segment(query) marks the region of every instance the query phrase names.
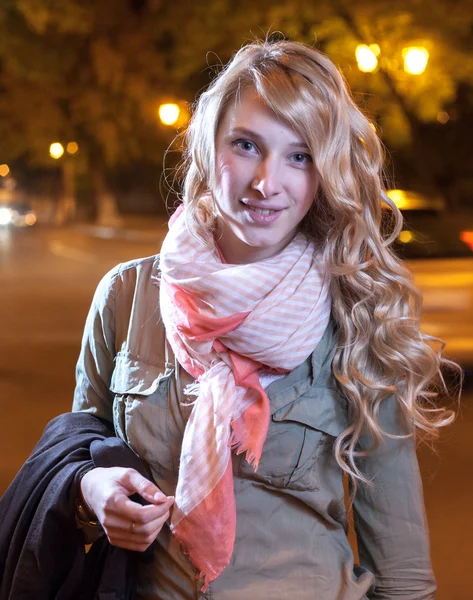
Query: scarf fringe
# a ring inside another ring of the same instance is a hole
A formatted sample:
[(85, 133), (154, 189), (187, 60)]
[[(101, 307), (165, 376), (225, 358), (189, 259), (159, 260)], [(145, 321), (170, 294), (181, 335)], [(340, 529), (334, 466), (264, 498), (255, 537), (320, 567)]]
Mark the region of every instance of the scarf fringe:
[(198, 574), (198, 579), (204, 580), (201, 588), (201, 592), (205, 593), (206, 592), (209, 585), (213, 579), (212, 579), (206, 574), (202, 571)]
[[(213, 576), (200, 569), (199, 572), (195, 574), (195, 582), (202, 581), (201, 590), (202, 594), (206, 592), (209, 585), (216, 577), (216, 575)], [(180, 545), (181, 550), (186, 557), (191, 561), (191, 554), (188, 549), (184, 540), (174, 531), (172, 531)]]
[(250, 450), (246, 443), (237, 436), (236, 432), (232, 430), (229, 440), (229, 446), (233, 452), (234, 451), (237, 456), (246, 452), (246, 456), (245, 458), (248, 463), (253, 466), (255, 472), (257, 471), (259, 462), (259, 458), (254, 451)]
[(195, 382), (185, 386), (183, 390), (184, 395), (189, 396), (197, 396), (196, 400), (197, 400), (200, 393), (200, 384), (199, 382)]

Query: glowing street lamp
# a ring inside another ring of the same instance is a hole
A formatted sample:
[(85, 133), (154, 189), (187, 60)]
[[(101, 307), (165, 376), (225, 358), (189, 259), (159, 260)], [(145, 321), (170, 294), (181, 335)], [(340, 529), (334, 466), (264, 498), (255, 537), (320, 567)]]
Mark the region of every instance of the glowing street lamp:
[(79, 148), (78, 144), (74, 141), (70, 142), (69, 142), (66, 147), (66, 150), (68, 154), (73, 155), (79, 150)]
[(380, 52), (380, 47), (376, 44), (368, 45), (363, 44), (356, 47), (355, 54), (359, 70), (366, 73), (372, 72), (376, 69), (378, 62), (377, 56), (378, 56)]
[[(61, 225), (75, 217), (76, 206), (75, 189), (74, 160), (66, 155), (60, 164), (62, 173), (63, 183), (62, 197), (60, 199), (57, 206), (55, 218), (56, 222)], [(78, 145), (75, 141), (67, 143), (66, 150), (60, 142), (55, 142), (50, 145), (49, 153), (51, 157), (57, 160), (62, 157), (67, 149), (67, 155), (74, 155), (79, 149)]]
[(422, 74), (425, 70), (429, 59), (429, 53), (425, 47), (407, 47), (403, 49), (402, 53), (404, 60), (404, 68), (405, 72), (414, 75)]
[(162, 123), (166, 125), (171, 126), (176, 124), (179, 118), (180, 114), (180, 109), (178, 105), (174, 103), (168, 103), (159, 105), (158, 114), (160, 119)]
[(62, 157), (64, 153), (64, 148), (62, 144), (58, 142), (54, 142), (50, 146), (49, 152), (51, 157), (55, 159), (58, 159)]
[(444, 111), (442, 111), (437, 114), (437, 121), (442, 124), (446, 124), (449, 121), (450, 117), (448, 113)]

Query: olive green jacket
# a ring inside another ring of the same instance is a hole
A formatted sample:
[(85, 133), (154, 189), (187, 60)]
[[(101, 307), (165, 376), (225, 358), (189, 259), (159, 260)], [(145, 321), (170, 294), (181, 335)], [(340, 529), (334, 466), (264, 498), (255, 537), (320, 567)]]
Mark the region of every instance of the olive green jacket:
[[(347, 403), (335, 386), (330, 364), (337, 344), (332, 323), (311, 356), (292, 372), (266, 387), (271, 407), (271, 422), (257, 473), (242, 456), (233, 456), (234, 484), (237, 512), (236, 542), (230, 564), (203, 595), (195, 571), (165, 524), (156, 541), (155, 561), (142, 567), (137, 598), (144, 600), (244, 600), (360, 600), (364, 598), (417, 600), (434, 598), (436, 586), (431, 567), (420, 477), (413, 439), (388, 439), (359, 465), (373, 485), (360, 485), (353, 505), (361, 567), (354, 567), (354, 557), (346, 536), (347, 526), (342, 473), (334, 457), (334, 441), (347, 426)], [(154, 256), (120, 265), (105, 276), (98, 287), (87, 319), (78, 366), (73, 411), (86, 411), (112, 421), (117, 435), (123, 439), (147, 462), (157, 485), (169, 496), (175, 493), (183, 432), (192, 407), (182, 391), (192, 378), (178, 365), (167, 343), (159, 309), (159, 256)], [(380, 420), (386, 432), (401, 432), (393, 399), (382, 404)], [(370, 439), (362, 438), (360, 447), (370, 447)]]

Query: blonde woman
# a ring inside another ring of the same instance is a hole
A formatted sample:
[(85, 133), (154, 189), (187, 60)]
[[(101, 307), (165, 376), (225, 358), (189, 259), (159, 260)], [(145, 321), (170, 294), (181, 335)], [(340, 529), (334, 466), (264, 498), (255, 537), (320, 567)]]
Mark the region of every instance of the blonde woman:
[[(415, 445), (416, 429), (433, 436), (453, 418), (452, 414), (434, 405), (433, 383), (443, 359), (429, 347), (419, 329), (420, 297), (407, 270), (389, 249), (401, 226), (401, 216), (392, 204), (395, 226), (388, 240), (381, 233), (382, 150), (375, 132), (353, 101), (340, 72), (325, 55), (298, 42), (251, 43), (240, 50), (199, 99), (188, 130), (183, 203), (173, 217), (160, 255), (119, 265), (100, 283), (89, 314), (79, 361), (73, 411), (100, 417), (144, 461), (149, 478), (128, 467), (88, 467), (81, 475), (77, 520), (89, 541), (106, 537), (112, 546), (142, 553), (151, 546), (152, 557), (138, 566), (135, 596), (142, 600), (190, 600), (196, 598), (220, 600), (359, 600), (363, 598), (416, 600), (435, 598), (435, 588)], [(343, 478), (346, 474), (351, 485), (360, 564), (356, 563), (348, 540)], [(147, 503), (144, 507), (128, 497), (136, 493)]]

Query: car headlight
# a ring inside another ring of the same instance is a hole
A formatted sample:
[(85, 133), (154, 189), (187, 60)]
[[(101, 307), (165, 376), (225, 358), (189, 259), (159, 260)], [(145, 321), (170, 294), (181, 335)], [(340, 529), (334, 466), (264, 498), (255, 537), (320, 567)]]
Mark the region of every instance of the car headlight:
[(9, 224), (12, 220), (12, 214), (9, 208), (0, 208), (0, 225), (5, 225)]

